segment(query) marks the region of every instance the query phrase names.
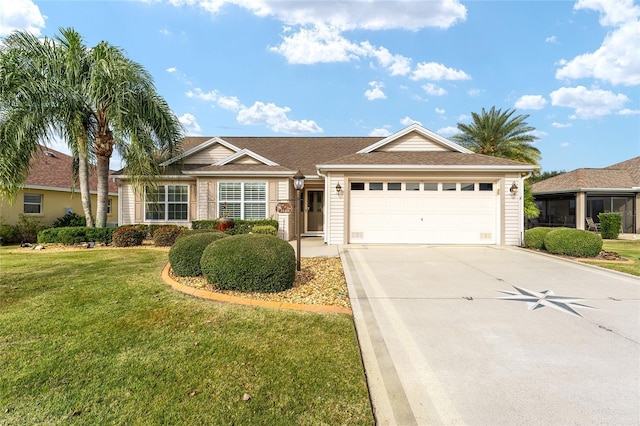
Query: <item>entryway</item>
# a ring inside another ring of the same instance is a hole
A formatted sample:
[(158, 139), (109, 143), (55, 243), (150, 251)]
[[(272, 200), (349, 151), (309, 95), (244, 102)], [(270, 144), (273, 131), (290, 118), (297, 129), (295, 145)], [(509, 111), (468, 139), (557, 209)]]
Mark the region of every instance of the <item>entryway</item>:
[(321, 234), (324, 230), (324, 216), (323, 212), (324, 194), (324, 190), (311, 189), (306, 191), (305, 198), (305, 234)]

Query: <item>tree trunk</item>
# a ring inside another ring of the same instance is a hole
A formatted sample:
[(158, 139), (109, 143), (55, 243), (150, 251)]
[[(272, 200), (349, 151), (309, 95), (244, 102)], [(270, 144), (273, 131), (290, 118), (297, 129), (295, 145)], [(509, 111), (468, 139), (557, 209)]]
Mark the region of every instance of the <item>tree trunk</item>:
[(79, 152), (79, 159), (78, 176), (81, 195), (81, 200), (87, 227), (94, 227), (90, 194), (89, 175), (88, 159), (87, 158), (86, 153)]
[(97, 228), (101, 228), (106, 227), (108, 200), (108, 191), (109, 171), (110, 157), (98, 154), (97, 157), (97, 202), (96, 225)]

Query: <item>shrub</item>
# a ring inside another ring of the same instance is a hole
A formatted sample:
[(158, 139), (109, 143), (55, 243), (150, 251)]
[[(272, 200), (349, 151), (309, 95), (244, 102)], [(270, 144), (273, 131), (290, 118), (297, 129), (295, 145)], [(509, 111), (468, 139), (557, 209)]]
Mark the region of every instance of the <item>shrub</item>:
[(37, 241), (40, 243), (58, 243), (70, 245), (85, 242), (99, 242), (107, 244), (111, 242), (113, 230), (113, 228), (98, 228), (76, 227), (65, 227), (61, 228), (50, 228), (39, 231)]
[(14, 227), (10, 225), (5, 223), (0, 218), (0, 246), (14, 242)]
[(184, 228), (181, 228), (176, 225), (165, 225), (167, 226), (162, 226), (155, 229), (153, 234), (154, 244), (157, 246), (168, 247), (173, 245), (180, 234), (184, 232)]
[(209, 283), (222, 289), (254, 292), (279, 292), (293, 287), (296, 270), (296, 259), (294, 250), (290, 244), (274, 236), (261, 234), (238, 235), (221, 239), (211, 244), (204, 250), (201, 260), (202, 273)]
[(142, 243), (146, 235), (146, 232), (137, 227), (133, 226), (124, 226), (118, 228), (113, 231), (112, 240), (114, 246), (119, 247), (123, 247), (138, 246), (142, 245)]
[(621, 229), (622, 221), (622, 217), (620, 213), (599, 213), (598, 216), (600, 223), (600, 233), (602, 238), (607, 239), (617, 239)]
[(569, 228), (558, 228), (548, 233), (544, 240), (544, 245), (547, 251), (556, 254), (578, 257), (593, 257), (599, 254), (602, 248), (602, 238), (597, 234), (588, 231)]
[(184, 234), (179, 237), (171, 248), (168, 255), (172, 270), (177, 276), (197, 276), (202, 275), (200, 263), (202, 255), (206, 247), (213, 242), (225, 237), (227, 235), (218, 231), (209, 231), (190, 234), (188, 235)]
[(63, 216), (58, 218), (54, 221), (52, 226), (53, 228), (72, 227), (86, 227), (86, 218), (77, 214), (72, 212), (68, 212)]
[(44, 227), (40, 220), (34, 217), (30, 217), (20, 213), (18, 223), (14, 227), (14, 235), (16, 240), (20, 242), (24, 242), (35, 243), (37, 240), (38, 232), (45, 228)]
[(257, 234), (264, 234), (276, 236), (277, 234), (277, 229), (274, 227), (270, 225), (257, 225), (253, 227), (251, 232)]
[[(249, 234), (254, 226), (273, 226), (277, 230), (279, 226), (279, 221), (272, 219), (266, 219), (248, 220), (234, 219), (234, 227), (225, 231), (228, 235)], [(192, 227), (194, 230), (201, 229), (210, 229), (215, 230), (216, 228), (217, 220), (201, 220), (192, 222)]]
[(544, 249), (544, 237), (554, 228), (544, 227), (537, 227), (525, 231), (524, 236), (524, 246), (528, 248), (539, 249)]
[(207, 233), (211, 233), (220, 232), (214, 229), (188, 229), (190, 230), (186, 230), (180, 234), (180, 236), (176, 239), (176, 243), (179, 240), (188, 236), (202, 234)]

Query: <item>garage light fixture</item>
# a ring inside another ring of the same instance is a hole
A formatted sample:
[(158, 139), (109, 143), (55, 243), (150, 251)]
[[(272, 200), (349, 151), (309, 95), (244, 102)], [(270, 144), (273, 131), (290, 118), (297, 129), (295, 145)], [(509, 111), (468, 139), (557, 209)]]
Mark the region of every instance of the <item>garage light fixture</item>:
[(517, 193), (518, 189), (518, 187), (515, 181), (514, 181), (510, 188), (510, 192), (514, 197)]
[(340, 194), (342, 190), (342, 188), (340, 184), (341, 183), (337, 183), (335, 188), (337, 193)]

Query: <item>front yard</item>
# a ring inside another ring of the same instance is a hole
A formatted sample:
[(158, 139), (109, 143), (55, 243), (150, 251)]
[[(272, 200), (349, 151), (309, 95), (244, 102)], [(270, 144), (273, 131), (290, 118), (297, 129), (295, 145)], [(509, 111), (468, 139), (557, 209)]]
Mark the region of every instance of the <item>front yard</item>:
[(602, 249), (606, 251), (610, 251), (619, 253), (624, 258), (628, 259), (633, 262), (626, 263), (616, 262), (601, 262), (587, 259), (583, 259), (583, 261), (605, 268), (614, 270), (637, 276), (640, 276), (640, 240), (604, 240)]
[(374, 424), (352, 319), (346, 315), (305, 313), (230, 305), (195, 299), (172, 291), (161, 280), (160, 271), (167, 259), (166, 250), (132, 249), (41, 252), (1, 247), (0, 255), (0, 424), (161, 424)]

